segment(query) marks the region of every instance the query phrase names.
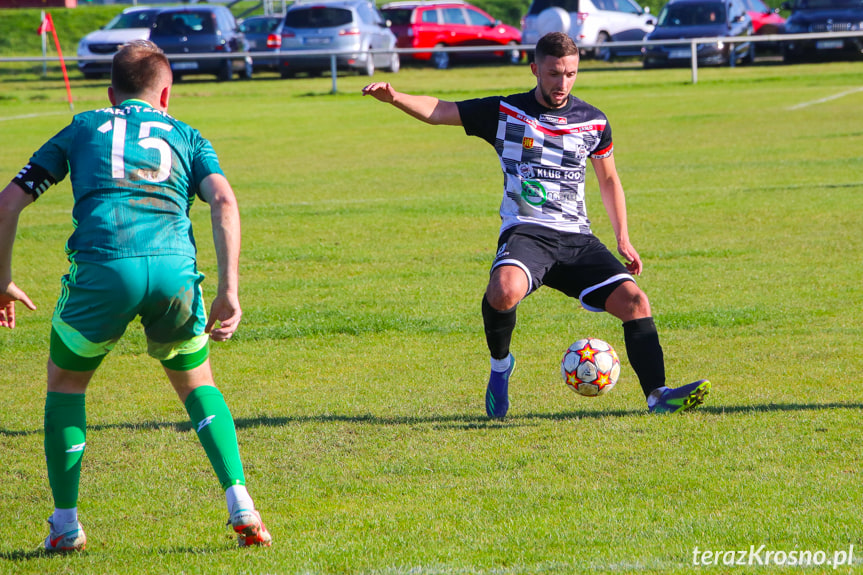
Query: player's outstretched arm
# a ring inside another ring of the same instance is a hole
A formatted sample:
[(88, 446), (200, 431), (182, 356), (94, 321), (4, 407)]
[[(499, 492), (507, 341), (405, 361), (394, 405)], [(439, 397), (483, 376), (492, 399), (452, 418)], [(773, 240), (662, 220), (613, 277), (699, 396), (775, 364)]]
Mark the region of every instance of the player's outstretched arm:
[(414, 95), (398, 92), (387, 82), (375, 82), (364, 87), (362, 91), (363, 95), (370, 95), (378, 100), (392, 105), (419, 120), (434, 125), (446, 125), (461, 126), (462, 122), (457, 105), (453, 102), (445, 101), (434, 97), (421, 95)]
[(28, 309), (35, 310), (36, 307), (24, 291), (14, 284), (12, 280), (12, 251), (17, 229), (20, 212), (33, 202), (33, 197), (25, 192), (16, 183), (9, 183), (0, 194), (0, 327), (15, 328), (15, 302), (20, 300)]
[(616, 168), (613, 155), (603, 158), (592, 158), (591, 162), (598, 180), (602, 201), (607, 212), (615, 234), (618, 251), (625, 261), (627, 269), (634, 275), (640, 275), (643, 268), (641, 258), (629, 240), (625, 196)]
[[(203, 180), (200, 187), (201, 195), (210, 206), (212, 227), (218, 268), (218, 283), (217, 294), (212, 303), (205, 331), (216, 341), (224, 341), (230, 338), (238, 327), (242, 314), (238, 296), (239, 258), (241, 240), (240, 217), (235, 195), (227, 179), (220, 174), (211, 174)], [(219, 326), (214, 328), (217, 321)]]

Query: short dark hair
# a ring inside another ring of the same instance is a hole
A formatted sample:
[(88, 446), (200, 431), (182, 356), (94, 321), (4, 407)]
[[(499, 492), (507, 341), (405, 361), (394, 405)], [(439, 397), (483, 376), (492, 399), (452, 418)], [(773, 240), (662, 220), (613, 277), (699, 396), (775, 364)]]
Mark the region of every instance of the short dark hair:
[(164, 72), (170, 73), (170, 63), (161, 49), (151, 41), (143, 40), (136, 40), (126, 44), (114, 55), (112, 63), (111, 81), (113, 89), (117, 92), (126, 95), (137, 95), (142, 94), (155, 86)]
[(541, 37), (536, 44), (535, 51), (535, 61), (540, 60), (547, 56), (551, 56), (557, 58), (561, 58), (574, 55), (579, 56), (579, 50), (573, 39), (567, 34), (563, 32), (551, 32)]

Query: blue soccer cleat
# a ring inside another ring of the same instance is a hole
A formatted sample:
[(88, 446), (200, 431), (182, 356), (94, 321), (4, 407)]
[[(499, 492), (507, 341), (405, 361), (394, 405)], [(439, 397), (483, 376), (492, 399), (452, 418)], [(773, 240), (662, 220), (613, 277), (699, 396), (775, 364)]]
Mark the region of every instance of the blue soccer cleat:
[(487, 415), (492, 418), (502, 418), (506, 416), (509, 407), (508, 390), (508, 385), (510, 376), (513, 372), (515, 363), (514, 357), (511, 353), (509, 356), (510, 364), (508, 369), (503, 372), (491, 371), (487, 388), (485, 400)]
[(648, 403), (650, 413), (673, 413), (682, 412), (693, 408), (703, 403), (705, 398), (709, 393), (712, 384), (707, 380), (698, 380), (698, 381), (676, 388), (664, 388), (652, 403), (653, 397), (659, 390), (655, 390), (651, 395), (651, 399)]

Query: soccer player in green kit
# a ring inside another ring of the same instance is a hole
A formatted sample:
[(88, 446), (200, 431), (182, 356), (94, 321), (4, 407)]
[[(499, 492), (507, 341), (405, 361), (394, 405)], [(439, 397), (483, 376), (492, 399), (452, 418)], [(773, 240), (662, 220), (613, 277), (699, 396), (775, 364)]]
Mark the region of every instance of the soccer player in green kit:
[[(271, 537), (247, 492), (233, 418), (213, 379), (208, 354), (209, 340), (228, 341), (242, 318), (238, 295), (238, 265), (240, 246), (240, 220), (235, 196), (211, 145), (198, 131), (167, 114), (173, 80), (169, 62), (157, 45), (139, 40), (123, 47), (114, 57), (108, 95), (113, 107), (77, 114), (69, 125), (45, 143), (0, 194), (0, 327), (15, 328), (15, 301), (35, 310), (33, 302), (12, 280), (12, 248), (20, 213), (52, 185), (69, 175), (74, 199), (72, 214), (74, 230), (66, 245), (71, 270), (62, 279), (61, 292), (52, 320), (44, 420), (46, 464), (55, 507), (44, 549), (51, 551), (83, 550), (87, 540), (76, 513), (81, 463), (86, 444), (85, 391), (98, 365), (138, 315), (146, 333), (149, 354), (160, 361), (188, 414), (225, 493), (229, 516), (240, 545), (270, 545)], [(207, 316), (202, 297), (189, 211), (196, 195), (209, 205), (218, 265), (218, 289)]]

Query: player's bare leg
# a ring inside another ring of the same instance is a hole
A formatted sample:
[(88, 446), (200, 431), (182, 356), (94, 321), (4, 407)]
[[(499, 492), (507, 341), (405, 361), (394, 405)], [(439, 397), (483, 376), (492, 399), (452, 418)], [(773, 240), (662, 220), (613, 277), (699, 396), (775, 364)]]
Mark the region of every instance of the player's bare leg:
[(482, 304), (482, 312), (486, 337), (491, 357), (491, 370), (485, 398), (487, 416), (494, 418), (504, 418), (509, 408), (508, 389), (509, 379), (514, 368), (515, 360), (509, 349), (512, 335), (516, 322), (516, 311), (518, 303), (526, 296), (529, 290), (527, 275), (520, 267), (509, 265), (502, 265), (493, 270)]

